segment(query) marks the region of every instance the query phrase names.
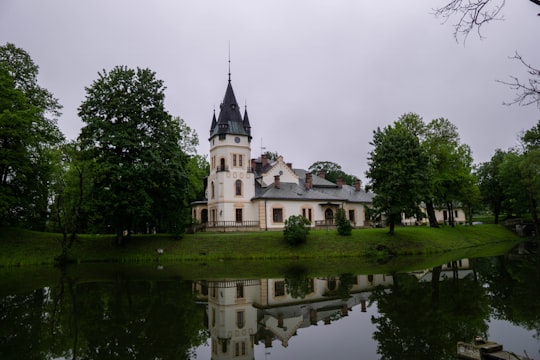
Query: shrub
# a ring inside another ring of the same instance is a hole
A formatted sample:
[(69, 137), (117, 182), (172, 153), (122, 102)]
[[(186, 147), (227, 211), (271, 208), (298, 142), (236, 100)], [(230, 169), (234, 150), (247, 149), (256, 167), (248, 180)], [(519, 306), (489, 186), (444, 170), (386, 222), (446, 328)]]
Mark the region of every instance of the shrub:
[(285, 241), (291, 245), (295, 245), (303, 243), (307, 240), (307, 236), (309, 233), (309, 229), (310, 221), (304, 217), (300, 215), (293, 215), (285, 220), (285, 227), (283, 232)]
[(346, 214), (344, 209), (343, 208), (339, 208), (336, 212), (336, 222), (338, 233), (339, 235), (346, 236), (350, 236), (352, 232), (352, 226), (350, 222), (346, 217)]

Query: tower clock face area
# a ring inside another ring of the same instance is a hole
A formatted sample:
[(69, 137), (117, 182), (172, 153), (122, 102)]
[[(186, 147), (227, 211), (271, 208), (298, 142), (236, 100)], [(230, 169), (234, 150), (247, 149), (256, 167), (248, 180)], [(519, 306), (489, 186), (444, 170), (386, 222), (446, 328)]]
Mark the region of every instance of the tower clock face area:
[(236, 136), (234, 139), (235, 144), (236, 143), (240, 143), (241, 139), (240, 141), (240, 137)]

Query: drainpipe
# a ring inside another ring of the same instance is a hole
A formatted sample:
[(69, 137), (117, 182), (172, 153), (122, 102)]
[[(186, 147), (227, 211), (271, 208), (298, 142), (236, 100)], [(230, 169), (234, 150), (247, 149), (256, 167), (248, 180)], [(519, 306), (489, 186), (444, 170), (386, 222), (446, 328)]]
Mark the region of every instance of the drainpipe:
[(267, 224), (267, 201), (265, 198), (265, 215), (264, 213), (265, 217), (265, 231), (268, 231)]

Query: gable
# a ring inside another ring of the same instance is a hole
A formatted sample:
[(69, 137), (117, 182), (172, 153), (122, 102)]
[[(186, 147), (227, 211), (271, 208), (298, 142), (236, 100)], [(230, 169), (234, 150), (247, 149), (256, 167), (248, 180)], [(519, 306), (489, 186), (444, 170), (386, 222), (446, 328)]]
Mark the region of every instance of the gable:
[(279, 156), (277, 161), (273, 164), (271, 168), (262, 174), (262, 186), (265, 187), (273, 183), (275, 176), (280, 176), (280, 181), (286, 183), (292, 183), (299, 184), (299, 178), (289, 166), (283, 161), (283, 157)]

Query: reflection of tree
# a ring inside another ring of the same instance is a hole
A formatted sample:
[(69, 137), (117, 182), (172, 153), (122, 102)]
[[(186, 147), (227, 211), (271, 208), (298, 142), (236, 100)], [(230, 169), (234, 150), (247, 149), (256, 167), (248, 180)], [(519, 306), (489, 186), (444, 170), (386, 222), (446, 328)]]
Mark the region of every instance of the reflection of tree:
[(149, 281), (131, 282), (120, 277), (114, 282), (75, 283), (67, 278), (57, 286), (46, 290), (37, 290), (29, 294), (6, 297), (0, 301), (0, 359), (37, 359), (53, 357), (61, 357), (77, 359), (138, 359), (142, 358), (179, 359), (191, 359), (193, 348), (206, 341), (208, 336), (204, 324), (204, 308), (197, 306), (192, 297), (191, 282), (175, 281)]
[(46, 296), (46, 292), (42, 289), (38, 289), (27, 294), (0, 298), (0, 359), (42, 359), (42, 350), (48, 348), (49, 342), (49, 338), (42, 335), (47, 333), (47, 329), (41, 318)]
[(493, 308), (493, 317), (499, 319), (506, 320), (532, 331), (536, 331), (536, 338), (540, 340), (540, 303), (538, 299), (540, 292), (540, 277), (537, 271), (537, 267), (540, 262), (540, 258), (533, 256), (523, 257), (516, 261), (511, 261), (507, 256), (503, 256), (496, 258), (487, 258), (478, 260), (480, 264), (479, 271), (482, 281), (489, 285), (489, 291), (487, 295)]
[(313, 291), (313, 279), (307, 277), (307, 269), (301, 266), (295, 265), (288, 268), (285, 274), (285, 282), (287, 286), (287, 290), (289, 294), (292, 298), (299, 299), (305, 298), (305, 296)]
[(415, 277), (406, 275), (394, 275), (394, 286), (389, 294), (383, 289), (377, 289), (373, 294), (371, 300), (378, 302), (379, 317), (372, 317), (372, 322), (378, 327), (373, 338), (379, 342), (378, 353), (385, 359), (454, 359), (456, 342), (462, 340), (471, 340), (475, 335), (483, 334), (487, 331), (488, 305), (483, 294), (483, 288), (474, 282), (473, 278), (438, 280), (440, 269), (435, 268), (433, 281), (437, 283), (419, 282)]

